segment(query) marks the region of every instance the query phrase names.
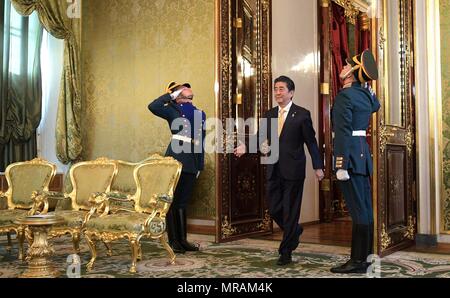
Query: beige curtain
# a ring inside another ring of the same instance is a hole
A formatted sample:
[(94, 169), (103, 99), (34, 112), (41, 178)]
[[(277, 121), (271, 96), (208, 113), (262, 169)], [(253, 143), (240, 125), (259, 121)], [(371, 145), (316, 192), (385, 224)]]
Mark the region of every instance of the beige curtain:
[(57, 154), (60, 161), (65, 164), (79, 160), (82, 152), (81, 135), (81, 92), (80, 83), (81, 79), (80, 66), (80, 18), (68, 18), (69, 5), (74, 5), (66, 1), (56, 0), (11, 0), (14, 6), (19, 13), (25, 16), (30, 15), (35, 9), (38, 13), (40, 21), (46, 30), (55, 37), (59, 39), (64, 39), (65, 43), (64, 56), (64, 66), (61, 81), (61, 92), (59, 98), (56, 133)]

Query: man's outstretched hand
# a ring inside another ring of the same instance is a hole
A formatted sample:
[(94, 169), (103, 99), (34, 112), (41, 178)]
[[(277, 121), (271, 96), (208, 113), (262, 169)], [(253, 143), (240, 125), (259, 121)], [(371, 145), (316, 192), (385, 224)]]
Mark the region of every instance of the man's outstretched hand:
[(240, 158), (241, 157), (246, 154), (246, 148), (245, 144), (240, 144), (239, 146), (234, 149), (234, 154), (235, 156)]

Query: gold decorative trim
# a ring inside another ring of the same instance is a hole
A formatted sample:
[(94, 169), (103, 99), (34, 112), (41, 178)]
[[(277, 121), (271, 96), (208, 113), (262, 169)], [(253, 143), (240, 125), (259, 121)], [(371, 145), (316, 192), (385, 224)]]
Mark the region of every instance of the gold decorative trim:
[(354, 4), (352, 0), (334, 0), (332, 1), (344, 8), (345, 12), (345, 17), (347, 18), (348, 22), (354, 25), (356, 24), (356, 21), (360, 11)]
[(331, 180), (329, 179), (323, 179), (321, 182), (320, 187), (321, 185), (321, 191), (330, 192), (331, 190)]
[(222, 230), (221, 228), (222, 233), (222, 237), (223, 239), (228, 238), (237, 233), (237, 229), (231, 226), (231, 225), (228, 220), (228, 216), (225, 216), (222, 222)]
[(128, 240), (132, 249), (131, 255), (132, 259), (130, 268), (129, 273), (136, 273), (136, 269), (137, 261), (142, 258), (142, 252), (141, 247), (139, 242), (142, 237), (146, 237), (154, 239), (159, 239), (164, 248), (167, 252), (169, 256), (169, 261), (171, 265), (175, 264), (176, 256), (171, 248), (168, 244), (164, 233), (156, 237), (148, 233), (122, 232), (101, 232), (94, 229), (90, 229), (84, 232), (91, 253), (91, 257), (90, 262), (86, 265), (88, 273), (93, 269), (97, 256), (96, 240), (100, 240), (108, 245), (112, 242), (119, 239), (128, 238)]
[(320, 86), (320, 91), (321, 95), (329, 95), (330, 93), (330, 84), (328, 83), (321, 83)]
[(406, 231), (405, 232), (403, 236), (408, 239), (413, 240), (415, 239), (416, 223), (416, 218), (412, 216), (409, 216), (408, 222), (408, 226)]
[(404, 138), (406, 146), (407, 146), (408, 155), (411, 157), (413, 151), (414, 139), (414, 135), (413, 130), (411, 126), (412, 125), (408, 125), (407, 131)]
[(389, 235), (386, 231), (386, 228), (384, 223), (382, 224), (381, 239), (381, 246), (383, 252), (385, 250), (391, 245), (392, 241), (392, 240)]
[(259, 224), (257, 226), (258, 229), (265, 231), (269, 231), (271, 228), (272, 221), (271, 217), (269, 213), (269, 210), (265, 210), (265, 215), (263, 221)]
[[(29, 205), (25, 205), (15, 204), (13, 201), (13, 189), (14, 187), (12, 183), (11, 174), (12, 169), (22, 166), (31, 165), (38, 165), (45, 166), (49, 168), (49, 173), (44, 181), (42, 191), (49, 191), (49, 186), (56, 174), (56, 165), (53, 164), (41, 158), (36, 158), (30, 161), (20, 162), (11, 164), (6, 168), (5, 175), (9, 188), (3, 195), (3, 196), (7, 198), (8, 209), (29, 209), (33, 208), (33, 202)], [(34, 200), (31, 196), (29, 200)], [(36, 207), (32, 210), (35, 211)], [(21, 187), (20, 185), (15, 187)]]
[(366, 31), (370, 30), (370, 19), (367, 14), (368, 13), (361, 13), (358, 17), (359, 25), (360, 23), (361, 29), (362, 31)]
[(272, 0), (261, 0), (262, 4), (262, 7), (264, 12), (268, 12), (268, 11), (270, 7), (270, 1)]
[(330, 0), (322, 0), (320, 3), (321, 7), (325, 8), (329, 7), (330, 3)]
[(382, 25), (379, 30), (379, 48), (382, 52), (384, 50), (384, 46), (386, 42), (386, 39), (384, 35), (384, 28)]
[(380, 122), (379, 133), (380, 145), (380, 149), (381, 153), (384, 153), (385, 151), (388, 139), (387, 127), (384, 124), (384, 119), (382, 118)]

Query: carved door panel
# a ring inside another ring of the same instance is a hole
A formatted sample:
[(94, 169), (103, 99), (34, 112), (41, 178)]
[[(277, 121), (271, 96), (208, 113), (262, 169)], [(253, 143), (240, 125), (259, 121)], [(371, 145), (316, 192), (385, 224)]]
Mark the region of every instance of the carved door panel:
[(383, 0), (384, 24), (380, 24), (380, 48), (381, 74), (379, 91), (381, 95), (382, 108), (378, 114), (379, 118), (379, 130), (378, 137), (379, 141), (378, 192), (377, 216), (378, 240), (378, 253), (383, 256), (413, 244), (416, 232), (416, 213), (415, 152), (415, 121), (414, 104), (415, 100), (413, 92), (414, 87), (413, 28), (412, 20), (413, 6), (413, 0)]
[[(259, 120), (270, 105), (271, 80), (270, 73), (270, 14), (271, 2), (266, 0), (220, 0), (219, 5), (220, 21), (219, 64), (220, 68), (219, 75), (220, 79), (219, 94), (219, 112), (224, 128), (227, 123), (227, 119), (234, 119), (237, 124), (233, 130), (233, 137), (224, 137), (225, 148), (232, 149), (236, 144), (237, 136), (241, 137), (255, 134), (258, 128)], [(265, 198), (265, 169), (260, 163), (259, 154), (247, 154), (239, 159), (229, 152), (224, 154), (217, 154), (217, 182), (218, 188), (216, 241), (221, 242), (230, 241), (245, 237), (272, 232), (272, 222), (268, 213)], [(246, 127), (239, 119), (246, 121), (252, 125)]]

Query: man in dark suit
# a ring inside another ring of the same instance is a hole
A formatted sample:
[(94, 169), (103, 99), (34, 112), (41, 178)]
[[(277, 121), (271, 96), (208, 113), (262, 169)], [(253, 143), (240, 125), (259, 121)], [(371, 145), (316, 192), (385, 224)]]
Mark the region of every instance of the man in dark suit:
[(339, 186), (344, 196), (345, 201), (353, 222), (352, 231), (351, 259), (344, 264), (330, 269), (334, 273), (366, 273), (368, 266), (367, 257), (372, 254), (373, 246), (373, 215), (370, 179), (372, 172), (372, 160), (369, 146), (366, 139), (366, 131), (369, 125), (372, 114), (379, 110), (381, 104), (369, 88), (365, 88), (361, 85), (378, 78), (378, 72), (375, 60), (370, 50), (348, 60), (340, 75), (344, 87), (335, 98), (332, 114), (332, 121), (335, 134), (334, 143), (335, 168)]
[[(304, 182), (306, 173), (306, 159), (304, 145), (306, 144), (311, 157), (316, 176), (320, 180), (324, 178), (322, 157), (318, 147), (312, 122), (310, 112), (292, 102), (295, 90), (295, 84), (291, 79), (285, 76), (281, 76), (275, 80), (274, 93), (278, 106), (268, 111), (263, 118), (260, 130), (265, 131), (267, 139), (259, 138), (258, 142), (260, 146), (265, 140), (271, 148), (271, 154), (279, 157), (274, 163), (267, 165), (268, 192), (269, 211), (272, 218), (283, 231), (283, 237), (279, 249), (280, 257), (276, 263), (281, 266), (286, 265), (292, 262), (292, 251), (298, 247), (303, 228), (299, 223)], [(242, 144), (235, 149), (235, 155), (239, 157), (245, 154), (247, 146)]]
[(172, 139), (166, 151), (166, 156), (171, 156), (183, 164), (181, 175), (174, 193), (174, 198), (166, 218), (169, 243), (175, 253), (185, 253), (185, 251), (198, 251), (200, 246), (192, 244), (187, 241), (187, 219), (186, 210), (188, 202), (192, 194), (195, 183), (198, 176), (204, 167), (204, 152), (205, 126), (206, 116), (204, 112), (196, 108), (192, 103), (194, 95), (192, 90), (190, 84), (186, 83), (182, 85), (172, 82), (166, 87), (166, 93), (149, 104), (148, 108), (153, 114), (166, 120), (172, 133)]

